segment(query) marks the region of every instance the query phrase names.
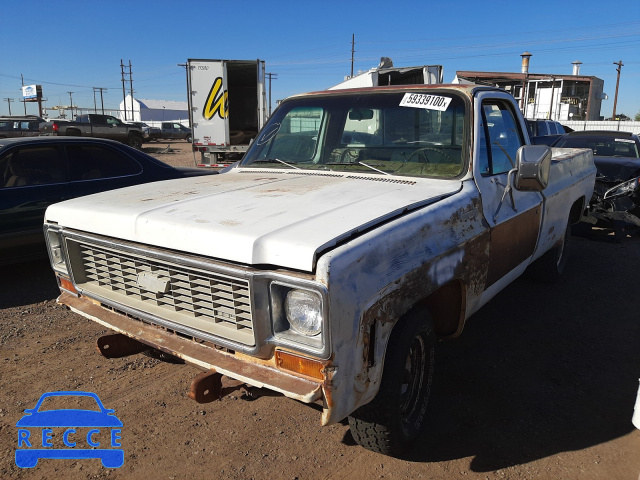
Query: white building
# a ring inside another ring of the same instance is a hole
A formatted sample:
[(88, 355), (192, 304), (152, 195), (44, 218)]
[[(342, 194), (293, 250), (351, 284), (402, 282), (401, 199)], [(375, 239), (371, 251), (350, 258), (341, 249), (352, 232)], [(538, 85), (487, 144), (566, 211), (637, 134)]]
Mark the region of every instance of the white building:
[(188, 103), (184, 102), (161, 100), (139, 99), (133, 98), (133, 108), (132, 105), (132, 97), (127, 95), (124, 101), (120, 103), (120, 110), (117, 116), (124, 121), (133, 121), (144, 122), (151, 126), (158, 126), (162, 122), (177, 122), (189, 127)]

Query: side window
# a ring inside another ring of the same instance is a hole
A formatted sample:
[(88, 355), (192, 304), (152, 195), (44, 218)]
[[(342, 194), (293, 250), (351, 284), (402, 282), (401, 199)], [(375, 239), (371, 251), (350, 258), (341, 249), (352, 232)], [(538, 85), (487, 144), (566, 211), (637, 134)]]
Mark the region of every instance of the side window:
[(68, 145), (67, 150), (71, 179), (71, 181), (84, 181), (126, 176), (138, 174), (142, 171), (141, 167), (136, 161), (129, 157), (116, 151), (96, 145)]
[(516, 152), (524, 143), (520, 127), (510, 106), (505, 102), (491, 100), (483, 102), (482, 112), (483, 120), (481, 131), (480, 145), (480, 166), (482, 174), (491, 175), (505, 173), (514, 167)]
[(0, 158), (0, 187), (5, 188), (21, 187), (62, 183), (68, 181), (64, 163), (57, 148), (46, 146), (28, 147), (12, 149)]

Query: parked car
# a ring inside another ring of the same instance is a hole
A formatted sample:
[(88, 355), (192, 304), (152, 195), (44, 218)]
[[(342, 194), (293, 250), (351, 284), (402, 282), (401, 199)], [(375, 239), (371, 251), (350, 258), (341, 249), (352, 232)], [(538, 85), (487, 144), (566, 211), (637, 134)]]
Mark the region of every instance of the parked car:
[(638, 135), (627, 132), (609, 131), (580, 131), (566, 134), (554, 143), (554, 147), (569, 148), (592, 148), (594, 155), (594, 161), (598, 171), (593, 195), (589, 205), (589, 216), (587, 220), (595, 226), (613, 229), (618, 239), (625, 235), (627, 230), (640, 228), (640, 140)]
[(45, 209), (53, 203), (72, 198), (131, 185), (212, 173), (208, 170), (193, 168), (173, 168), (146, 154), (115, 141), (91, 138), (56, 137), (0, 139), (0, 265), (18, 262), (46, 256), (45, 241), (42, 228)]
[(191, 142), (192, 138), (191, 129), (179, 123), (175, 122), (163, 122), (160, 129), (161, 131), (160, 138), (165, 139), (184, 139), (188, 142)]
[(37, 136), (40, 134), (39, 128), (41, 123), (45, 123), (47, 121), (40, 117), (29, 115), (25, 116), (12, 116), (0, 117), (0, 138), (24, 137)]
[(141, 129), (144, 141), (148, 141), (157, 140), (161, 135), (161, 129), (157, 127), (153, 127), (143, 122), (129, 121), (124, 123), (136, 126)]

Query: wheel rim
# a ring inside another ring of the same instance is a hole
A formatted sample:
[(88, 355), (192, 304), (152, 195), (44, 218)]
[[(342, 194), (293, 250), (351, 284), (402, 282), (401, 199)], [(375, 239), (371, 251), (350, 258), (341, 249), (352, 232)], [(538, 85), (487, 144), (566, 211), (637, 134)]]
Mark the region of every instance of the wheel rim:
[(400, 390), (400, 410), (401, 418), (403, 423), (409, 423), (420, 403), (419, 401), (427, 365), (427, 349), (423, 338), (419, 335), (413, 338), (406, 360), (404, 368), (402, 372), (402, 378)]

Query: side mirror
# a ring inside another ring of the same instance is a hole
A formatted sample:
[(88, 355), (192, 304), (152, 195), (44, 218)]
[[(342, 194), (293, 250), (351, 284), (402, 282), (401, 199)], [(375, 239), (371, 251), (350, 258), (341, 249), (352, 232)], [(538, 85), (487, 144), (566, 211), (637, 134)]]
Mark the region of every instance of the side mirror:
[(516, 165), (515, 188), (520, 191), (543, 191), (548, 185), (550, 167), (552, 155), (551, 148), (545, 145), (526, 145), (519, 148), (516, 154)]

